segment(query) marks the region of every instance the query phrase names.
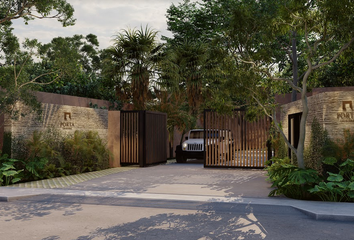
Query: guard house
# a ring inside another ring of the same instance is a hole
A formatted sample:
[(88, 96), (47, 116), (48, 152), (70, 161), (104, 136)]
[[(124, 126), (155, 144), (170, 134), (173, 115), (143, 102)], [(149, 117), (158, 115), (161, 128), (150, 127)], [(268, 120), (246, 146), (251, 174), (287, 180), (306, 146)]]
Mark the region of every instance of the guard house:
[[(312, 92), (308, 94), (308, 102), (309, 112), (306, 125), (306, 134), (305, 145), (309, 145), (311, 130), (311, 124), (315, 116), (320, 124), (327, 130), (331, 139), (343, 138), (343, 129), (349, 129), (354, 132), (354, 87), (334, 87), (332, 88), (316, 88), (312, 90)], [(277, 99), (280, 104), (282, 103), (280, 113), (280, 120), (285, 134), (292, 144), (297, 143), (299, 138), (299, 129), (302, 112), (302, 103), (299, 95), (296, 102), (290, 102), (290, 94), (285, 96), (278, 96)]]

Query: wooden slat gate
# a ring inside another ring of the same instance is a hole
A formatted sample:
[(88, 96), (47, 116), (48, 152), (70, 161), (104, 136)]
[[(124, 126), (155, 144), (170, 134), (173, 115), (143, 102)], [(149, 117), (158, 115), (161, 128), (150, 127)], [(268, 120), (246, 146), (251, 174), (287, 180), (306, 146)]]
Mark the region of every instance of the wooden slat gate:
[(149, 165), (168, 161), (167, 160), (167, 115), (164, 113), (145, 111), (121, 111), (121, 154), (120, 161), (122, 165), (135, 165), (137, 164), (142, 167)]
[(269, 134), (270, 120), (268, 117), (261, 118), (254, 122), (245, 121), (245, 111), (241, 110), (234, 110), (231, 116), (225, 115), (220, 115), (213, 111), (209, 110), (204, 110), (204, 146), (205, 152), (204, 163), (204, 167), (234, 167), (263, 168), (268, 157), (269, 152), (267, 142)]

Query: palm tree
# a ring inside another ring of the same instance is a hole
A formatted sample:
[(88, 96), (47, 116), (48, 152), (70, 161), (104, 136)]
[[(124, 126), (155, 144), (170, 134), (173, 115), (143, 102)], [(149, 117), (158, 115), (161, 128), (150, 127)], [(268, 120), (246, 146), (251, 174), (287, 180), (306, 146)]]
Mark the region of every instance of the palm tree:
[[(156, 78), (157, 62), (158, 62), (162, 45), (157, 42), (157, 31), (151, 29), (147, 27), (145, 29), (141, 28), (140, 30), (133, 29), (123, 30), (114, 37), (114, 45), (107, 50), (108, 57), (105, 62), (111, 67), (105, 69), (106, 74), (108, 72), (112, 79), (116, 81), (116, 91), (117, 95), (123, 95), (127, 98), (131, 98), (130, 100), (133, 104), (136, 110), (146, 110), (146, 103), (151, 97), (150, 85), (153, 79)], [(130, 85), (130, 95), (127, 91), (126, 85), (127, 81)], [(122, 86), (125, 86), (122, 93)]]
[(174, 83), (176, 87), (175, 90), (182, 92), (185, 96), (189, 106), (189, 112), (192, 116), (197, 117), (200, 107), (204, 100), (203, 89), (208, 79), (208, 74), (212, 73), (208, 68), (209, 54), (207, 45), (205, 43), (198, 41), (199, 42), (184, 41), (184, 42), (176, 44), (172, 46), (168, 55), (169, 66), (166, 72), (167, 78)]

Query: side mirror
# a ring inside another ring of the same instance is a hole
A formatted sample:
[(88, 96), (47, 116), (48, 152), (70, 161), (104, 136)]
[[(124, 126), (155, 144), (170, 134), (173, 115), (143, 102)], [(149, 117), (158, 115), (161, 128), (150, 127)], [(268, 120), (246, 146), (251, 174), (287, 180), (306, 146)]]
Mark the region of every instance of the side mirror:
[(188, 140), (188, 136), (184, 138), (186, 139), (184, 140)]

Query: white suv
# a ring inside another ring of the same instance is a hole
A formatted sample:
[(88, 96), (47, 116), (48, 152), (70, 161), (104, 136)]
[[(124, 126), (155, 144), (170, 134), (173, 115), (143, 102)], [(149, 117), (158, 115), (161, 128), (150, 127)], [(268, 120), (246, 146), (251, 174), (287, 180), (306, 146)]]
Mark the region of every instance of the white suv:
[(184, 142), (183, 141), (182, 146), (177, 146), (176, 151), (176, 159), (177, 163), (186, 162), (186, 160), (191, 158), (202, 159), (204, 158), (204, 130), (202, 129), (194, 129), (189, 131), (188, 136)]
[[(184, 142), (176, 147), (176, 161), (179, 163), (183, 163), (192, 158), (195, 159), (204, 159), (204, 129), (194, 129), (189, 131), (188, 136)], [(227, 154), (232, 152), (233, 141), (231, 131), (229, 130), (208, 130), (207, 133), (208, 135), (215, 136), (208, 139), (207, 146), (214, 145), (216, 148), (216, 152), (220, 148), (223, 152)], [(219, 155), (219, 153), (216, 154)]]

